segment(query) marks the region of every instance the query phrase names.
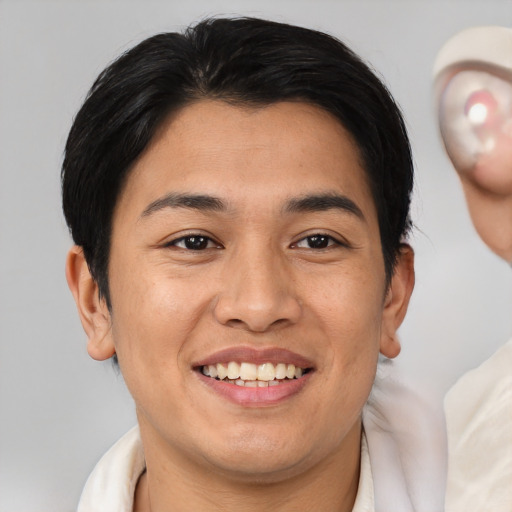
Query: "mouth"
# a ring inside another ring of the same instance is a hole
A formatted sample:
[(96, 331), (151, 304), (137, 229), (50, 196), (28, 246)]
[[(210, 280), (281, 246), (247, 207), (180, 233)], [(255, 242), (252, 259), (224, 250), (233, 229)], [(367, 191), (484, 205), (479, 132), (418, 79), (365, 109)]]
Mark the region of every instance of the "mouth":
[(301, 379), (313, 369), (311, 368), (302, 368), (290, 363), (279, 363), (275, 364), (268, 362), (259, 365), (248, 362), (241, 362), (231, 361), (227, 363), (219, 363), (200, 366), (199, 371), (205, 376), (219, 381), (244, 387), (260, 388), (276, 386), (289, 382), (296, 379)]
[(314, 371), (314, 366), (309, 360), (299, 355), (283, 349), (265, 349), (261, 350), (245, 347), (224, 350), (210, 356), (194, 365), (194, 369), (203, 383), (207, 385), (210, 389), (233, 402), (247, 406), (261, 406), (277, 404), (298, 393), (302, 389)]

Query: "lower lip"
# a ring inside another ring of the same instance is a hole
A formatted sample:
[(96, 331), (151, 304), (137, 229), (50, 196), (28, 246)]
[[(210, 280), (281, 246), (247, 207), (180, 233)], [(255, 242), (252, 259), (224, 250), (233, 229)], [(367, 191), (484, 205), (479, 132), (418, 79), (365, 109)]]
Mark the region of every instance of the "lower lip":
[(238, 405), (249, 407), (262, 407), (280, 404), (300, 392), (309, 380), (313, 372), (309, 372), (300, 378), (282, 382), (281, 384), (273, 386), (259, 388), (240, 386), (208, 377), (199, 372), (196, 372), (202, 382), (217, 394)]

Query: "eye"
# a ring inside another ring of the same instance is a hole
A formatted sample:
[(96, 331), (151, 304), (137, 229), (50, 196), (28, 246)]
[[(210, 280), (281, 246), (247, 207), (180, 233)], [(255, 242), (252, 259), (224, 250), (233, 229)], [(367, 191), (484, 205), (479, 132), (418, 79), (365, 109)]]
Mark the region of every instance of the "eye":
[(332, 246), (337, 245), (342, 245), (336, 240), (331, 236), (324, 234), (313, 234), (302, 239), (295, 243), (294, 247), (300, 248), (317, 249), (325, 249)]
[(439, 103), (439, 116), (441, 133), (448, 153), (456, 168), (460, 171), (470, 171), (483, 155), (499, 154), (501, 146), (509, 148), (512, 143), (512, 83), (488, 72), (477, 70), (462, 70), (452, 77), (442, 92)]
[(195, 251), (201, 251), (206, 249), (215, 248), (220, 248), (219, 244), (215, 242), (210, 238), (202, 235), (197, 235), (195, 234), (182, 237), (172, 241), (166, 245), (169, 247), (178, 247), (184, 249)]

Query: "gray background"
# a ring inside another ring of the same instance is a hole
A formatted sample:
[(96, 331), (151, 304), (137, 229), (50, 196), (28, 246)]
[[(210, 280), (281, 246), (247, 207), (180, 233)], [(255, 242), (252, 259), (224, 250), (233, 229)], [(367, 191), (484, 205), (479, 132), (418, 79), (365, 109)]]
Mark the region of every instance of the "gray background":
[(72, 119), (93, 79), (111, 59), (143, 38), (158, 31), (177, 30), (195, 20), (210, 14), (250, 14), (322, 29), (340, 37), (373, 64), (386, 81), (405, 112), (415, 152), (417, 179), (413, 211), (416, 228), (412, 241), (417, 253), (417, 284), (410, 312), (401, 332), (403, 350), (400, 359), (403, 370), (439, 406), (446, 391), (464, 371), (479, 364), (509, 338), (512, 331), (512, 272), (480, 242), (470, 223), (457, 178), (441, 148), (434, 119), (431, 95), (431, 69), (436, 53), (446, 39), (467, 26), (490, 24), (512, 25), (512, 2), (504, 0), (396, 1), (229, 1), (147, 2), (81, 1), (33, 2), (0, 0), (0, 473), (0, 512), (72, 511), (75, 507), (84, 481), (101, 454), (135, 422), (132, 401), (110, 363), (97, 363), (87, 357), (85, 339), (64, 276), (64, 260), (70, 241), (60, 210), (59, 173), (64, 142)]

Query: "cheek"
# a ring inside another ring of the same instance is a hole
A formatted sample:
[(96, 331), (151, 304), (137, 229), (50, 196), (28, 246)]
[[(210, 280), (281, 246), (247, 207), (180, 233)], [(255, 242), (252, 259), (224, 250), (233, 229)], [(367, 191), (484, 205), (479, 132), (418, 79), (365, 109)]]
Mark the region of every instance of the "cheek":
[(363, 351), (367, 348), (371, 350), (378, 346), (381, 320), (383, 308), (384, 284), (376, 287), (376, 283), (384, 282), (381, 273), (377, 272), (378, 268), (371, 265), (359, 268), (354, 268), (349, 271), (332, 274), (326, 277), (323, 287), (319, 287), (319, 292), (313, 295), (309, 288), (311, 308), (318, 316), (320, 321), (329, 332), (328, 338), (334, 344), (333, 349), (339, 348), (338, 340), (343, 340), (346, 348), (351, 349), (355, 352)]
[(380, 345), (384, 287), (375, 286), (376, 280), (382, 281), (381, 275), (370, 272), (368, 273), (355, 273), (352, 279), (344, 279), (337, 283), (331, 281), (330, 292), (317, 296), (314, 309), (324, 330), (323, 336), (328, 346), (324, 348), (331, 354), (324, 372), (328, 385), (337, 390), (338, 395), (332, 397), (333, 401), (350, 401), (353, 406), (364, 403), (369, 393), (374, 380)]
[[(157, 271), (120, 274), (114, 272), (111, 280), (112, 314), (112, 333), (121, 369), (125, 380), (137, 401), (138, 390), (175, 385), (183, 371), (187, 371), (180, 357), (183, 347), (196, 328), (205, 306), (208, 301), (198, 289), (184, 280), (170, 277), (167, 273), (157, 269)], [(153, 382), (154, 386), (148, 386), (147, 382)], [(130, 267), (141, 269), (140, 265)]]

